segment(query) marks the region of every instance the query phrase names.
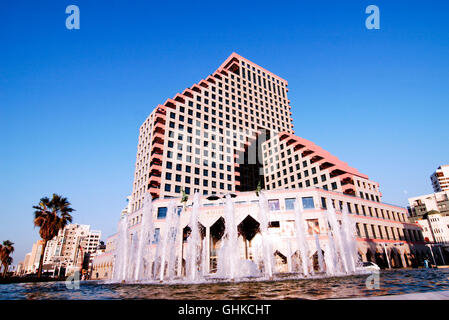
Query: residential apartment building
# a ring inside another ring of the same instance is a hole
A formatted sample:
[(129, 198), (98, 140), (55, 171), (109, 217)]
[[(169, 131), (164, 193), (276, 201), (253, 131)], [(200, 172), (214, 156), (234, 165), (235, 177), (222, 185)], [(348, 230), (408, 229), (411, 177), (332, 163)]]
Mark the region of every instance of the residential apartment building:
[[(67, 275), (79, 270), (86, 257), (95, 252), (100, 243), (101, 231), (91, 230), (89, 225), (69, 224), (64, 229), (59, 231), (58, 235), (53, 239), (47, 242), (47, 246), (44, 253), (43, 266), (44, 272), (53, 272), (64, 268)], [(31, 253), (27, 254), (23, 263), (23, 267), (24, 273), (33, 273), (37, 271), (39, 265), (39, 261), (42, 248), (42, 240), (40, 240), (33, 245)]]
[(436, 171), (430, 177), (434, 191), (434, 192), (449, 191), (449, 165), (443, 165), (439, 167), (438, 167)]
[(26, 255), (23, 265), (24, 272), (27, 273), (33, 273), (37, 272), (39, 265), (43, 242), (42, 240), (38, 240), (37, 242), (33, 244), (31, 252)]
[(449, 215), (449, 191), (444, 191), (431, 194), (423, 195), (417, 197), (413, 197), (408, 199), (409, 205), (408, 209), (409, 213), (409, 216), (412, 221), (416, 221), (423, 218), (426, 213), (432, 211), (437, 211), (443, 216)]
[(417, 220), (417, 222), (423, 229), (423, 235), (426, 241), (431, 243), (448, 244), (449, 246), (449, 217), (441, 214), (434, 211), (429, 214), (423, 219)]

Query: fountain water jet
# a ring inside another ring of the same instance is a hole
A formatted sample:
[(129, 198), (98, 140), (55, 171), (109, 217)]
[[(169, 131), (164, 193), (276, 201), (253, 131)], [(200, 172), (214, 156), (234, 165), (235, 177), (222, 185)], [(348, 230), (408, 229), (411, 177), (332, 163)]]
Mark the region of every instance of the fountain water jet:
[(268, 234), (268, 217), (269, 211), (268, 206), (268, 202), (263, 192), (260, 192), (259, 197), (259, 208), (260, 230), (262, 238), (263, 259), (264, 265), (264, 272), (266, 277), (272, 278), (273, 274), (274, 264), (273, 254), (271, 249), (271, 245), (269, 241)]
[(179, 221), (175, 204), (173, 200), (169, 204), (167, 211), (165, 228), (160, 242), (161, 247), (159, 261), (160, 259), (159, 274), (159, 280), (162, 281), (164, 280), (166, 272), (166, 264), (167, 266), (168, 273), (170, 277), (170, 268), (174, 267), (172, 260), (174, 249), (176, 242), (176, 234), (178, 230), (179, 226), (178, 220)]
[(342, 225), (341, 225), (343, 233), (343, 237), (345, 245), (345, 251), (347, 255), (348, 265), (350, 274), (356, 272), (357, 261), (358, 259), (356, 243), (356, 230), (354, 221), (351, 218), (346, 207), (344, 207), (342, 211)]
[(231, 279), (232, 280), (238, 277), (238, 266), (240, 258), (238, 243), (238, 239), (237, 226), (235, 220), (234, 204), (229, 193), (224, 197), (226, 198), (224, 211), (225, 229), (222, 239), (222, 245), (218, 253), (218, 257), (217, 276), (221, 278)]
[(154, 236), (154, 229), (152, 211), (152, 204), (151, 195), (146, 194), (144, 198), (144, 204), (142, 217), (140, 229), (139, 244), (137, 258), (136, 262), (135, 279), (136, 281), (146, 279), (145, 270), (145, 266), (151, 265), (151, 256), (152, 252), (151, 247), (151, 241)]
[(323, 256), (319, 239), (319, 235), (316, 233), (314, 233), (315, 240), (315, 244), (317, 252), (319, 267), (320, 272), (324, 272), (324, 261)]
[(302, 204), (298, 196), (294, 204), (295, 218), (296, 232), (297, 246), (301, 259), (303, 275), (308, 277), (309, 273), (310, 262), (309, 259), (309, 251), (306, 233), (305, 222), (303, 218), (303, 213)]
[(327, 199), (327, 215), (329, 224), (336, 249), (337, 257), (341, 263), (343, 268), (342, 267), (344, 273), (348, 274), (349, 272), (348, 262), (344, 248), (344, 245), (340, 225), (338, 221), (335, 209), (330, 199)]
[(187, 240), (186, 273), (187, 279), (193, 282), (199, 280), (198, 260), (201, 260), (200, 247), (200, 239), (201, 237), (199, 227), (199, 218), (200, 200), (200, 196), (197, 191), (194, 195), (193, 205), (191, 213), (190, 225), (191, 233)]
[(119, 230), (117, 239), (116, 252), (114, 264), (113, 280), (121, 282), (126, 280), (127, 273), (128, 255), (128, 218), (126, 214), (123, 214), (120, 220), (119, 225)]

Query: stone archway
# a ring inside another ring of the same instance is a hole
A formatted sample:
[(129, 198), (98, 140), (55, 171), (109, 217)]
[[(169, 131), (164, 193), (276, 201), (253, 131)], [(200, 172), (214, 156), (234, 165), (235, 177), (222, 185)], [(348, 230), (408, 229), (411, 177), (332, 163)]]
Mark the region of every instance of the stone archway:
[(391, 267), (394, 268), (401, 268), (402, 266), (402, 262), (398, 252), (396, 248), (391, 248), (390, 251), (390, 259)]
[(388, 262), (387, 264), (385, 253), (378, 250), (376, 250), (375, 257), (375, 261), (374, 261), (380, 268), (384, 269), (388, 267)]
[(374, 262), (373, 259), (374, 261), (374, 257), (370, 249), (367, 249), (366, 256), (367, 262)]

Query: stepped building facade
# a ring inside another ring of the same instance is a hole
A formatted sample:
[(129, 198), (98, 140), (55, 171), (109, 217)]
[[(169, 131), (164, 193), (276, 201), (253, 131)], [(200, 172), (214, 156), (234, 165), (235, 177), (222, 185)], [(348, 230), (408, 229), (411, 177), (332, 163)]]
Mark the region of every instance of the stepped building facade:
[[(270, 206), (269, 229), (278, 262), (278, 271), (284, 270), (297, 249), (294, 244), (295, 234), (293, 204), (296, 198), (301, 200), (309, 226), (310, 248), (314, 247), (314, 233), (326, 242), (327, 232), (326, 212), (329, 202), (340, 213), (346, 209), (356, 220), (358, 252), (362, 261), (375, 261), (387, 267), (401, 267), (419, 265), (428, 254), (420, 225), (408, 221), (407, 209), (382, 203), (382, 195), (377, 183), (312, 142), (294, 135), (287, 81), (233, 52), (214, 73), (156, 107), (140, 127), (133, 186), (126, 211), (129, 239), (140, 232), (145, 194), (150, 194), (153, 199), (153, 218), (155, 222), (154, 247), (157, 243), (159, 235), (164, 233), (168, 202), (175, 201), (181, 213), (182, 243), (186, 241), (192, 194), (201, 193), (201, 211), (199, 219), (209, 261), (208, 270), (212, 271), (222, 235), (224, 203), (222, 199), (225, 194), (233, 194), (242, 259), (252, 259), (252, 248), (256, 247), (260, 233), (256, 189), (263, 190)], [(182, 269), (184, 249), (178, 266)], [(98, 259), (98, 266), (109, 264)], [(109, 251), (109, 262), (113, 254)]]

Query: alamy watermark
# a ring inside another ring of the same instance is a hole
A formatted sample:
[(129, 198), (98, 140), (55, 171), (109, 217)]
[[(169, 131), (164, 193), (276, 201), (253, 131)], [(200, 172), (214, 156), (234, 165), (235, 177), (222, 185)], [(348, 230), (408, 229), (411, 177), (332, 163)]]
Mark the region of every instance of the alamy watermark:
[(69, 290), (79, 290), (80, 288), (80, 272), (78, 271), (77, 270), (74, 274), (68, 277), (67, 278), (65, 282), (66, 288)]
[(66, 19), (65, 26), (66, 24), (66, 28), (70, 30), (75, 29), (80, 29), (80, 11), (78, 6), (74, 5), (70, 5), (66, 7), (66, 14), (70, 14)]
[(365, 282), (366, 286), (367, 289), (372, 290), (376, 290), (380, 289), (380, 271), (378, 270), (374, 270), (368, 277)]
[(370, 5), (366, 7), (365, 13), (370, 15), (366, 18), (365, 23), (366, 28), (369, 30), (375, 29), (378, 30), (380, 29), (380, 11), (378, 6), (374, 5)]

